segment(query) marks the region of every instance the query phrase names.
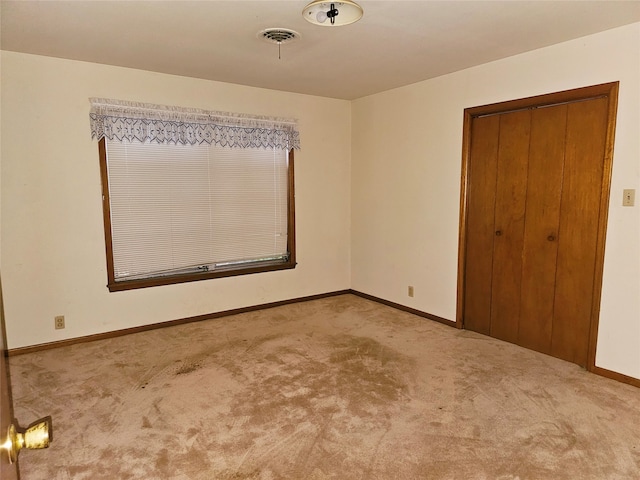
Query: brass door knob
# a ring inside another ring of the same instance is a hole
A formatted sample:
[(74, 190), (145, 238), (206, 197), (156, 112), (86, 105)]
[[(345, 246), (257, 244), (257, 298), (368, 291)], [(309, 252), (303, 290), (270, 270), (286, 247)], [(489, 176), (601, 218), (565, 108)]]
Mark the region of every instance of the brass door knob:
[(39, 449), (48, 448), (53, 439), (52, 418), (48, 416), (33, 423), (26, 429), (22, 429), (12, 424), (9, 427), (6, 440), (0, 447), (7, 451), (10, 463), (16, 463), (21, 448), (34, 449)]

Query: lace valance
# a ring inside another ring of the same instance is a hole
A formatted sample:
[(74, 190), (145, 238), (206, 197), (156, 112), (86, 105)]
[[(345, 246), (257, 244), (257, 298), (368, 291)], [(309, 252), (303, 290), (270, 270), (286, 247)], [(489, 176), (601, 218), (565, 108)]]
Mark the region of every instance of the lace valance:
[(92, 137), (99, 140), (104, 137), (110, 140), (182, 144), (214, 144), (235, 148), (267, 148), (300, 149), (300, 143), (296, 120), (262, 116), (257, 116), (151, 104), (106, 99), (90, 98), (91, 107), (90, 118)]

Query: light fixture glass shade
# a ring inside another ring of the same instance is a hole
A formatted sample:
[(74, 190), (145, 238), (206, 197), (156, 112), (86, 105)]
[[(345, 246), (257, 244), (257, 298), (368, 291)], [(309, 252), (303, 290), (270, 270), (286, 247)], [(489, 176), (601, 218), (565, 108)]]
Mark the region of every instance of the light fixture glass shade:
[[(322, 0), (318, 0), (310, 3), (304, 8), (302, 13), (304, 18), (312, 24), (323, 26), (339, 26), (351, 24), (359, 20), (363, 15), (363, 11), (362, 7), (353, 1), (347, 0), (332, 2)], [(333, 17), (332, 12), (338, 12)]]

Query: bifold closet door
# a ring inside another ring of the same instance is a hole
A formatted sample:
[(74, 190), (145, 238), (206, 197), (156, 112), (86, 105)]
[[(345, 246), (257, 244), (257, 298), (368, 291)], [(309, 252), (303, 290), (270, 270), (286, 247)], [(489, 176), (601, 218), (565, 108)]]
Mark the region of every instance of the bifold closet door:
[(465, 251), (464, 328), (487, 335), (491, 335), (491, 313), (495, 207), (496, 195), (497, 162), (500, 126), (500, 114), (474, 118), (471, 127), (470, 161), (468, 167), (466, 240)]
[(494, 236), (492, 270), (491, 321), (490, 336), (518, 344), (518, 338), (520, 319), (520, 300), (522, 289), (522, 275), (525, 214), (527, 199), (528, 156), (531, 126), (531, 110), (524, 110), (500, 115), (500, 131), (498, 139), (497, 171), (496, 176), (496, 197), (494, 211)]
[(601, 209), (601, 194), (604, 178), (604, 162), (607, 132), (608, 99), (602, 97), (567, 104), (566, 140), (558, 239), (558, 256), (556, 264), (556, 282), (552, 330), (551, 355), (585, 366), (587, 362), (591, 314), (594, 297), (597, 257), (598, 226), (601, 215), (607, 215)]
[(471, 160), (469, 169), (467, 238), (466, 253), (465, 328), (518, 344), (520, 319), (523, 263), (522, 253), (525, 240), (525, 213), (527, 200), (528, 162), (531, 128), (531, 110), (475, 118), (472, 125)]
[(602, 185), (607, 113), (607, 99), (598, 98), (474, 118), (471, 127), (470, 161), (468, 168), (464, 309), (464, 327), (564, 359), (585, 366), (587, 360), (591, 308), (593, 296), (600, 199)]
[(532, 110), (531, 116), (531, 130), (528, 160), (527, 199), (522, 256), (523, 265), (520, 298), (520, 313), (518, 339), (515, 343), (547, 354), (551, 353), (557, 268), (558, 247), (560, 242), (559, 231), (565, 156), (567, 113), (568, 108), (566, 104)]

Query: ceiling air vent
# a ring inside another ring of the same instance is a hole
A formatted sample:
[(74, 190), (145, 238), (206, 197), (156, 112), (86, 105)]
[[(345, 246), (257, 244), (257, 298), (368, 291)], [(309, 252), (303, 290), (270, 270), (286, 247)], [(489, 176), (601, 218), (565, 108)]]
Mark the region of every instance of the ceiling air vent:
[(293, 30), (282, 28), (269, 28), (259, 32), (257, 37), (264, 39), (266, 42), (278, 44), (279, 45), (290, 42), (299, 38), (301, 35), (297, 32)]

